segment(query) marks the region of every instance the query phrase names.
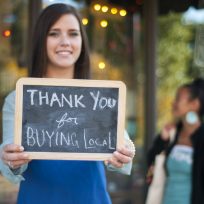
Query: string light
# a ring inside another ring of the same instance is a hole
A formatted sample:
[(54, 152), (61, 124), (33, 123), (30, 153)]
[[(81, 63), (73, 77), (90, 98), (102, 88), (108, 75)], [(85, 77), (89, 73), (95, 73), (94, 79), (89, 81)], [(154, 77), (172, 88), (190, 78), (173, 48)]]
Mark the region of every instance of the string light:
[(106, 65), (104, 62), (99, 62), (98, 66), (100, 70), (101, 69), (105, 69)]
[(102, 20), (100, 23), (101, 27), (106, 28), (108, 26), (108, 22), (106, 20)]
[(125, 16), (127, 15), (127, 11), (123, 9), (121, 10), (120, 11), (120, 15), (124, 17)]
[(87, 25), (88, 23), (89, 22), (87, 18), (83, 18), (82, 21), (82, 23), (83, 25)]
[(101, 5), (99, 4), (95, 4), (94, 7), (95, 10), (98, 11), (101, 9)]
[[(100, 11), (100, 10), (104, 13), (108, 12), (109, 8), (109, 7), (105, 5), (101, 6), (100, 4), (96, 4), (92, 7), (94, 7), (94, 10), (99, 11)], [(124, 17), (125, 16), (127, 15), (127, 11), (125, 9), (121, 9), (119, 12), (120, 16)], [(110, 9), (111, 14), (113, 14), (114, 15), (118, 13), (118, 9), (114, 7)]]
[(102, 12), (106, 13), (107, 12), (109, 8), (107, 6), (103, 6), (101, 10), (102, 10)]
[(113, 8), (112, 7), (111, 12), (113, 15), (117, 14), (118, 11), (117, 8)]

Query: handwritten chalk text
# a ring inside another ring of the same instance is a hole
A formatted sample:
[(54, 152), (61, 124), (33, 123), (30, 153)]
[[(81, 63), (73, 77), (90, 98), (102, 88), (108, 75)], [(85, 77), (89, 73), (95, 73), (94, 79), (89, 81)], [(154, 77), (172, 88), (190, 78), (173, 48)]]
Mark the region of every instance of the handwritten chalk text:
[[(52, 107), (55, 105), (61, 108), (67, 106), (70, 108), (86, 108), (87, 104), (85, 104), (84, 99), (84, 95), (70, 94), (65, 95), (64, 93), (55, 93), (57, 92), (50, 93), (47, 91), (42, 92), (36, 89), (28, 89), (27, 92), (29, 94), (30, 104), (32, 106), (42, 106), (44, 105)], [(98, 93), (91, 92), (90, 91), (88, 96), (92, 98), (93, 100), (92, 110), (98, 110), (96, 109), (102, 110), (105, 108), (109, 108), (111, 109), (115, 107), (117, 102), (116, 99), (109, 97), (101, 96), (100, 90), (96, 92)]]
[(63, 126), (64, 126), (65, 123), (71, 123), (72, 122), (76, 125), (78, 125), (77, 118), (69, 117), (68, 118), (68, 113), (65, 113), (61, 118), (60, 120), (56, 120), (56, 121), (58, 124), (57, 128), (58, 127), (59, 128)]
[[(40, 105), (40, 106), (45, 104), (50, 106), (51, 107), (55, 104), (59, 106), (59, 107), (63, 107), (66, 105), (67, 105), (71, 108), (76, 107), (76, 108), (80, 107), (85, 108), (85, 106), (82, 101), (82, 100), (84, 96), (83, 95), (77, 96), (79, 95), (74, 95), (70, 94), (67, 96), (66, 97), (63, 93), (59, 94), (55, 93), (50, 93), (46, 91), (45, 93), (41, 93), (43, 92), (41, 91), (31, 89), (26, 91), (30, 94), (30, 104), (33, 105)], [(37, 101), (37, 104), (35, 104), (35, 101)]]
[[(44, 146), (45, 146), (49, 148), (59, 147), (61, 146), (69, 148), (69, 147), (79, 149), (77, 148), (86, 149), (90, 149), (99, 147), (103, 147), (114, 151), (115, 147), (113, 147), (113, 139), (111, 134), (109, 131), (105, 137), (96, 137), (90, 136), (87, 130), (83, 128), (83, 132), (80, 134), (73, 131), (74, 132), (67, 132), (65, 133), (61, 131), (56, 131), (40, 130), (35, 128), (29, 127), (27, 127), (26, 136), (26, 143), (28, 147), (35, 147), (40, 148)], [(79, 138), (83, 138), (82, 140)]]

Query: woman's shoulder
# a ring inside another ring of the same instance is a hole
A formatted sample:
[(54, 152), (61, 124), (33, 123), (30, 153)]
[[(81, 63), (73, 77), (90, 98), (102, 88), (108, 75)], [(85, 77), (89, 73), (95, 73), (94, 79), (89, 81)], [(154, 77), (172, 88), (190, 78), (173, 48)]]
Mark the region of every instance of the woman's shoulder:
[(5, 101), (15, 100), (15, 97), (16, 91), (14, 90), (12, 91), (6, 96)]
[(5, 98), (5, 102), (14, 102), (15, 104), (15, 99), (16, 91), (14, 90), (10, 92)]
[(15, 94), (16, 94), (15, 90), (11, 91), (5, 98), (3, 108), (4, 110), (8, 108), (14, 107), (15, 105)]

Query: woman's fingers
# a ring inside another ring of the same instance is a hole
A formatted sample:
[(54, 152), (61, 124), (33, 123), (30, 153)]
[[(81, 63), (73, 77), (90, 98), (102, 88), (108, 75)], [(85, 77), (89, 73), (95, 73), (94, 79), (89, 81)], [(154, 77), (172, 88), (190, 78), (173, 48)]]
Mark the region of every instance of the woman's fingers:
[(118, 148), (117, 151), (118, 152), (129, 157), (133, 158), (135, 154), (135, 150), (133, 151), (131, 150), (126, 147), (120, 147), (122, 148)]
[(24, 160), (29, 159), (29, 158), (28, 154), (24, 152), (12, 153), (3, 152), (2, 157), (3, 160), (9, 161)]
[(125, 147), (123, 147), (114, 152), (112, 158), (109, 159), (108, 162), (109, 163), (118, 168), (122, 168), (124, 165), (125, 164), (126, 164), (132, 161), (132, 159), (134, 156), (134, 152), (130, 150)]
[(4, 146), (3, 150), (6, 152), (22, 152), (24, 150), (23, 146), (18, 145), (14, 144), (8, 144)]
[(29, 155), (25, 152), (23, 152), (24, 148), (22, 146), (14, 144), (8, 144), (4, 146), (3, 149), (1, 156), (1, 158), (4, 162), (6, 164), (11, 168), (14, 169), (18, 168), (22, 165), (27, 163), (31, 160), (29, 160)]
[(10, 161), (8, 162), (8, 166), (13, 169), (16, 169), (29, 162), (31, 161), (29, 160), (19, 160), (17, 161)]
[(113, 155), (116, 159), (117, 160), (122, 163), (128, 163), (132, 160), (132, 156), (131, 158), (129, 151), (128, 154), (124, 154), (128, 152), (123, 151), (123, 153), (118, 151), (115, 151), (113, 154)]
[(175, 130), (175, 125), (173, 124), (168, 124), (166, 125), (165, 125), (161, 132), (161, 135), (162, 139), (166, 141), (169, 140), (169, 139), (172, 133), (173, 135), (174, 133), (176, 129)]
[(116, 167), (117, 168), (122, 168), (124, 164), (118, 160), (116, 159), (118, 158), (113, 157), (112, 158), (108, 160), (108, 164), (109, 163)]

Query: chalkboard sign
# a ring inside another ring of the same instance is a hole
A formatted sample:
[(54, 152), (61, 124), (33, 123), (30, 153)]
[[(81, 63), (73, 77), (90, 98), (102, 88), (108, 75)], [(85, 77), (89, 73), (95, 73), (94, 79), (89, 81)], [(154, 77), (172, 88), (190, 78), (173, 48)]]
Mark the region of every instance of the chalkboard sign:
[(117, 81), (93, 80), (60, 79), (40, 78), (21, 78), (16, 85), (16, 101), (15, 124), (15, 143), (24, 146), (25, 151), (29, 154), (31, 159), (63, 159), (86, 160), (104, 160), (111, 156), (114, 151), (123, 144), (124, 134), (126, 91), (124, 83)]

